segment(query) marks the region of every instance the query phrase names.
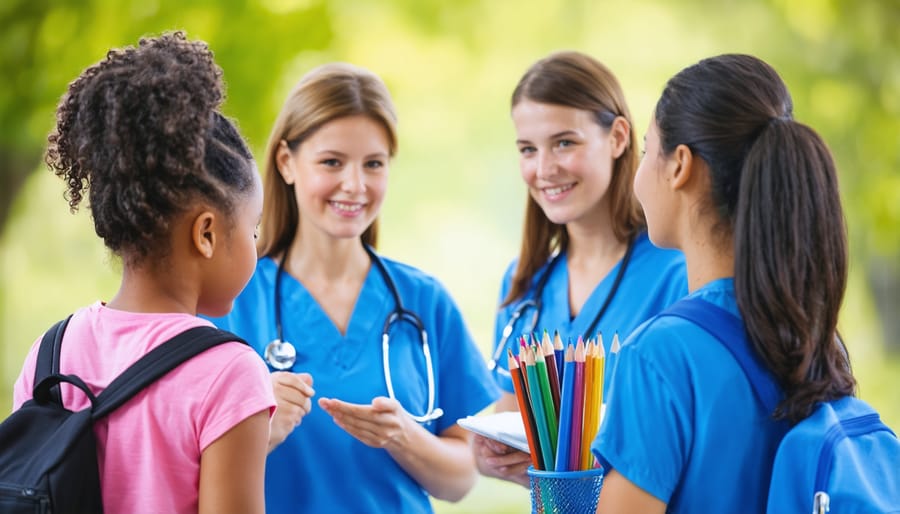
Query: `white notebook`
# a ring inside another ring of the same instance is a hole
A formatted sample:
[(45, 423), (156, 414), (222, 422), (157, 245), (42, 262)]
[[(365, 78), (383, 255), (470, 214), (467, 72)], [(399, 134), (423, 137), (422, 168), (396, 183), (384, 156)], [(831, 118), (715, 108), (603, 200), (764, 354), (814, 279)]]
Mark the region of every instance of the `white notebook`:
[(509, 411), (490, 414), (461, 418), (457, 422), (461, 427), (488, 438), (501, 442), (526, 453), (530, 453), (526, 434), (520, 413), (516, 411)]

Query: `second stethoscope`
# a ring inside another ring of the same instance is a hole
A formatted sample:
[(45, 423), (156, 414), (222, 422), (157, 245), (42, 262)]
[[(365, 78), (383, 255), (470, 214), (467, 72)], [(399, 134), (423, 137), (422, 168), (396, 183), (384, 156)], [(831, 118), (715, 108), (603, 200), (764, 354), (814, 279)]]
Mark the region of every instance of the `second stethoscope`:
[[(534, 331), (542, 309), (542, 295), (547, 282), (563, 251), (561, 251), (552, 257), (535, 287), (532, 296), (519, 302), (515, 308), (501, 333), (501, 337), (488, 364), (488, 370), (507, 371), (502, 368), (497, 368), (498, 360), (500, 359), (517, 322), (529, 309), (534, 310), (530, 320), (520, 333), (525, 334), (530, 334)], [(625, 254), (610, 291), (601, 307), (584, 334), (592, 334), (598, 323), (609, 306), (617, 291), (630, 261), (634, 246), (634, 238), (628, 244)]]
[[(439, 418), (444, 414), (441, 408), (435, 408), (435, 387), (434, 372), (427, 332), (421, 319), (413, 312), (404, 308), (396, 286), (384, 264), (371, 247), (362, 244), (388, 288), (394, 301), (395, 307), (385, 320), (382, 332), (382, 351), (383, 369), (389, 398), (396, 400), (389, 361), (390, 331), (392, 326), (404, 321), (413, 325), (418, 332), (427, 371), (428, 405), (426, 412), (418, 416), (406, 411), (418, 423), (427, 423)], [(284, 341), (280, 303), (280, 285), (288, 255), (287, 249), (279, 264), (275, 279), (275, 319), (277, 338), (268, 344), (265, 350), (265, 359), (270, 366), (277, 370), (286, 370), (291, 368), (296, 360), (296, 349), (291, 343)]]

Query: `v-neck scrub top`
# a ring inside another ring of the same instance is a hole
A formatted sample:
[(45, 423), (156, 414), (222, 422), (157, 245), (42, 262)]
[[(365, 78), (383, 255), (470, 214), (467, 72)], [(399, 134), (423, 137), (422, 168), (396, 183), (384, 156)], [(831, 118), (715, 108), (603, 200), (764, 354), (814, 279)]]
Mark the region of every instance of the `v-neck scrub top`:
[[(605, 352), (609, 354), (613, 335), (617, 333), (621, 342), (641, 323), (687, 294), (687, 280), (683, 254), (679, 251), (656, 248), (650, 241), (645, 231), (635, 238), (632, 255), (618, 289), (604, 314), (591, 334), (585, 334), (611, 291), (623, 261), (618, 262), (597, 285), (576, 317), (571, 317), (569, 303), (569, 279), (567, 255), (564, 251), (556, 258), (561, 260), (554, 265), (541, 295), (543, 305), (534, 330), (540, 336), (545, 329), (552, 335), (558, 330), (564, 344), (575, 343), (580, 335), (586, 339), (601, 333)], [(506, 349), (502, 349), (493, 375), (498, 385), (507, 392), (514, 393), (508, 369)], [(495, 325), (494, 353), (502, 337), (502, 332), (521, 300), (516, 300), (498, 310)], [(505, 346), (518, 355), (519, 339), (534, 313), (530, 308), (517, 322)], [(510, 289), (517, 262), (517, 258), (509, 266), (501, 283), (500, 304), (504, 300)], [(525, 295), (526, 299), (534, 299), (536, 286), (547, 269), (549, 261), (533, 276), (531, 288)], [(612, 360), (607, 359), (607, 378), (611, 372)]]
[[(387, 450), (368, 447), (344, 431), (313, 400), (313, 406), (300, 425), (268, 456), (265, 479), (267, 513), (412, 513), (433, 512), (427, 492), (391, 458)], [(396, 304), (376, 265), (372, 264), (361, 290), (344, 336), (304, 286), (286, 272), (282, 275), (280, 303), (284, 338), (298, 350), (293, 372), (308, 372), (313, 376), (316, 395), (367, 405), (377, 396), (388, 396), (383, 369), (381, 336), (385, 321)], [(443, 416), (423, 426), (438, 435), (459, 419), (479, 412), (497, 399), (498, 391), (453, 299), (436, 279), (408, 265), (382, 258), (405, 308), (419, 315), (426, 329), (434, 368), (435, 406), (443, 409)], [(270, 257), (259, 260), (254, 276), (236, 300), (230, 315), (212, 321), (244, 338), (262, 355), (267, 344), (276, 338), (274, 284), (278, 266)], [(411, 323), (394, 323), (390, 332), (390, 361), (393, 386), (397, 400), (414, 415), (424, 414), (428, 404), (427, 373), (419, 333)]]

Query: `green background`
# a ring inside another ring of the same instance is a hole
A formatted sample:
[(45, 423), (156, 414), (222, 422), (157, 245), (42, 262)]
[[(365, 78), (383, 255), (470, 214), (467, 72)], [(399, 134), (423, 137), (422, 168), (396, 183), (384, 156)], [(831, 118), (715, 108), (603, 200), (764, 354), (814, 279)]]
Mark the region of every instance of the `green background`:
[[(609, 65), (623, 83), (640, 137), (667, 77), (704, 57), (725, 52), (753, 53), (776, 66), (794, 95), (796, 117), (823, 134), (838, 162), (851, 244), (851, 277), (840, 326), (850, 350), (862, 397), (878, 407), (889, 426), (900, 426), (900, 118), (900, 1), (798, 0), (645, 1), (625, 2), (541, 0), (443, 1), (431, 0), (353, 1), (279, 0), (218, 1), (6, 0), (0, 4), (0, 382), (0, 413), (11, 409), (11, 388), (28, 347), (50, 324), (83, 304), (112, 297), (118, 286), (119, 266), (94, 235), (88, 211), (71, 215), (62, 196), (63, 184), (40, 164), (56, 103), (67, 85), (85, 67), (101, 59), (107, 48), (134, 44), (140, 36), (177, 28), (209, 43), (225, 73), (228, 90), (225, 112), (236, 119), (257, 155), (261, 154), (269, 128), (289, 89), (310, 67), (338, 59), (367, 67), (385, 79), (399, 110), (399, 152), (393, 166), (382, 217), (381, 250), (387, 255), (415, 265), (441, 278), (459, 303), (484, 354), (489, 351), (500, 276), (518, 248), (525, 192), (519, 176), (508, 98), (519, 77), (532, 62), (557, 49), (584, 50)], [(474, 491), (459, 504), (436, 503), (439, 512), (523, 512), (529, 508), (527, 489), (483, 477)]]

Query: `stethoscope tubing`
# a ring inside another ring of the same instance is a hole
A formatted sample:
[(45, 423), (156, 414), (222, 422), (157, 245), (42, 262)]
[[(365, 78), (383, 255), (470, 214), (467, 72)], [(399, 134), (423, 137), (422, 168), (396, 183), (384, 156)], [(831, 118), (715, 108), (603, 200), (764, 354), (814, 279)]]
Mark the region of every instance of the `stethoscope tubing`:
[[(516, 323), (528, 308), (533, 308), (534, 312), (527, 330), (522, 331), (523, 335), (533, 333), (541, 313), (543, 292), (550, 276), (563, 251), (560, 251), (552, 257), (533, 291), (531, 298), (520, 301), (517, 305), (501, 333), (501, 338), (488, 363), (488, 370), (494, 371), (513, 331)], [(590, 336), (605, 313), (618, 290), (632, 256), (636, 238), (632, 237), (629, 241), (625, 254), (609, 294), (593, 319), (585, 335)]]
[[(419, 423), (427, 423), (437, 419), (443, 415), (442, 409), (434, 407), (436, 387), (433, 364), (427, 332), (421, 319), (416, 313), (404, 308), (401, 297), (391, 276), (383, 262), (371, 247), (363, 242), (363, 247), (385, 283), (394, 301), (395, 309), (386, 317), (382, 332), (382, 356), (385, 381), (389, 397), (396, 400), (390, 368), (389, 350), (390, 342), (390, 327), (396, 323), (405, 322), (412, 324), (419, 333), (426, 369), (428, 393), (428, 408), (424, 414), (417, 416), (404, 408), (409, 416)], [(280, 344), (293, 345), (284, 341), (281, 307), (281, 281), (290, 246), (288, 245), (278, 266), (275, 278), (274, 290), (275, 304), (274, 309), (277, 340)], [(282, 369), (274, 363), (267, 359), (267, 364), (276, 369)], [(287, 369), (293, 366), (292, 362)]]

